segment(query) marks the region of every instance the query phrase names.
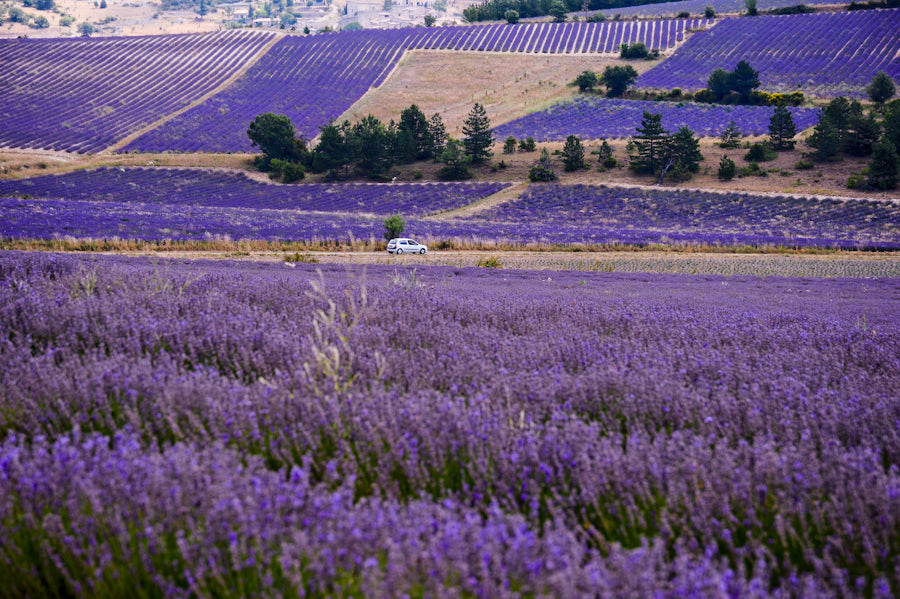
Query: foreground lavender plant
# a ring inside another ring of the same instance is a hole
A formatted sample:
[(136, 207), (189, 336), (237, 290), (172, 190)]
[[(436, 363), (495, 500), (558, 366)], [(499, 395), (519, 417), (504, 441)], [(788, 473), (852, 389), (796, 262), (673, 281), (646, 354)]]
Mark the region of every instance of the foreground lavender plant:
[(0, 432), (0, 594), (14, 596), (57, 594), (122, 595), (141, 587), (150, 595), (321, 596), (654, 596), (890, 596), (900, 591), (900, 405), (900, 288), (895, 280), (841, 280), (509, 271), (485, 269), (370, 267), (365, 273), (325, 267), (174, 261), (7, 253), (0, 256)]

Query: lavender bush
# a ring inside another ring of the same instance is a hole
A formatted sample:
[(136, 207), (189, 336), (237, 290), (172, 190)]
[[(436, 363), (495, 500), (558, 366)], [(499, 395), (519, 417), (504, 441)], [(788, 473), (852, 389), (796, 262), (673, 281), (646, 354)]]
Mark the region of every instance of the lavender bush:
[[(0, 594), (7, 596), (145, 594), (179, 596), (589, 596), (890, 597), (900, 592), (900, 428), (896, 390), (900, 385), (900, 291), (895, 280), (839, 280), (509, 271), (485, 269), (371, 267), (364, 272), (324, 266), (198, 262), (7, 253), (0, 255), (0, 390)], [(416, 310), (395, 309), (400, 297)]]
[(820, 13), (784, 16), (763, 16), (751, 18), (724, 19), (711, 29), (692, 36), (669, 59), (638, 77), (636, 87), (668, 89), (676, 87), (692, 91), (704, 88), (710, 73), (718, 67), (731, 71), (739, 61), (745, 60), (758, 71), (762, 90), (788, 92), (799, 90), (825, 96), (851, 95), (862, 96), (866, 86), (878, 71), (884, 71), (896, 80), (900, 80), (900, 63), (896, 59), (900, 46), (900, 9), (886, 10)]
[(269, 241), (348, 242), (354, 239), (381, 239), (383, 216), (400, 211), (407, 216), (407, 232), (430, 243), (443, 241), (550, 245), (595, 244), (822, 247), (884, 249), (900, 249), (900, 211), (894, 203), (866, 200), (847, 200), (707, 192), (678, 189), (665, 190), (576, 185), (535, 185), (520, 197), (468, 218), (451, 218), (436, 213), (472, 203), (502, 189), (505, 184), (473, 183), (435, 184), (285, 185), (261, 184), (236, 173), (186, 169), (104, 169), (0, 183), (0, 237), (11, 239), (52, 239), (57, 237), (157, 240), (255, 239)]
[[(494, 128), (495, 135), (499, 140), (511, 136), (518, 138), (534, 137), (538, 141), (564, 141), (568, 135), (575, 135), (583, 139), (622, 138), (634, 135), (645, 111), (662, 114), (664, 127), (672, 132), (685, 125), (702, 137), (718, 137), (730, 121), (734, 121), (744, 135), (766, 135), (774, 108), (751, 106), (731, 106), (704, 104), (626, 100), (579, 96)], [(819, 110), (810, 108), (789, 108), (798, 131), (814, 126), (819, 120)]]
[(318, 183), (287, 185), (260, 183), (239, 172), (198, 169), (138, 168), (101, 168), (94, 170), (77, 171), (63, 175), (52, 175), (19, 180), (0, 181), (0, 196), (77, 201), (174, 205), (191, 208), (240, 208), (341, 213), (364, 213), (380, 215), (400, 213), (411, 216), (424, 216), (458, 208), (493, 194), (507, 187), (507, 183), (337, 184)]
[(0, 40), (0, 62), (3, 66), (3, 92), (0, 96), (0, 146), (92, 153), (98, 151), (212, 91), (237, 72), (274, 37), (271, 33), (236, 31), (210, 34), (82, 39), (42, 39)]

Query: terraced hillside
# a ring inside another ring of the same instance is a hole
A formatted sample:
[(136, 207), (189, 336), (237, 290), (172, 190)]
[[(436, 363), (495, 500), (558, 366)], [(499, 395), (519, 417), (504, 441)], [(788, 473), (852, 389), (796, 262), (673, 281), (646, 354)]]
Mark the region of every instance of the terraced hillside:
[(725, 19), (709, 30), (692, 37), (667, 60), (638, 78), (636, 86), (647, 88), (697, 90), (704, 87), (711, 72), (717, 68), (732, 70), (739, 61), (746, 60), (758, 71), (762, 89), (786, 92), (797, 90), (828, 97), (842, 95), (862, 96), (866, 86), (878, 71), (884, 71), (896, 81), (900, 79), (900, 9), (871, 11), (858, 11)]
[[(125, 146), (125, 151), (238, 152), (252, 149), (245, 134), (247, 124), (261, 112), (280, 112), (291, 117), (302, 136), (313, 138), (321, 125), (341, 114), (371, 88), (380, 84), (405, 51), (416, 49), (558, 55), (602, 55), (616, 52), (620, 43), (642, 41), (650, 48), (666, 51), (684, 40), (687, 31), (707, 26), (706, 20), (687, 20), (635, 23), (548, 23), (365, 31), (313, 36), (282, 36), (246, 74), (218, 94)], [(2, 80), (6, 92), (0, 96), (0, 146), (94, 153), (185, 107), (215, 89), (261, 52), (274, 35), (243, 31), (204, 35), (76, 40), (0, 40), (0, 61), (17, 65)]]

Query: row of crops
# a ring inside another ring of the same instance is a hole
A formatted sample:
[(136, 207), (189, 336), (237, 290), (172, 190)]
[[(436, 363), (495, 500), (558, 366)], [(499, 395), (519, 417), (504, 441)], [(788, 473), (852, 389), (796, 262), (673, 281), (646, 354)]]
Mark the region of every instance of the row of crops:
[(163, 595), (171, 597), (556, 597), (560, 599), (642, 597), (893, 597), (900, 594), (900, 442), (896, 393), (900, 385), (900, 290), (895, 279), (808, 279), (566, 272), (503, 271), (502, 276), (483, 268), (370, 266), (363, 272), (336, 265), (244, 263), (6, 252), (0, 255), (0, 387), (4, 390), (0, 435), (0, 597)]
[(329, 184), (277, 185), (258, 182), (239, 172), (215, 171), (199, 169), (103, 168), (73, 172), (59, 177), (52, 175), (20, 180), (0, 181), (0, 196), (81, 201), (94, 201), (206, 207), (297, 210), (317, 212), (386, 214), (401, 213), (411, 216), (425, 216), (461, 207), (491, 195), (507, 187), (507, 183), (349, 184)]
[(3, 73), (0, 82), (0, 146), (44, 149), (91, 153), (104, 149), (120, 139), (200, 98), (225, 82), (275, 38), (275, 34), (247, 31), (169, 36), (80, 39), (38, 39), (0, 40), (0, 63)]
[(731, 71), (739, 61), (744, 60), (758, 70), (762, 90), (788, 92), (799, 90), (825, 96), (860, 95), (877, 71), (884, 71), (896, 81), (900, 81), (900, 63), (897, 59), (900, 48), (900, 9), (887, 10), (821, 13), (801, 15), (725, 19), (709, 30), (692, 36), (669, 58), (637, 79), (637, 87), (669, 89), (676, 87), (692, 91), (704, 88), (710, 73), (718, 67)]
[[(664, 2), (606, 9), (599, 12), (607, 16), (621, 15), (627, 17), (654, 17), (658, 18), (673, 17), (683, 12), (687, 12), (694, 15), (704, 14), (706, 7), (711, 7), (718, 14), (744, 13), (747, 9), (745, 0), (678, 0), (673, 2)], [(786, 7), (798, 6), (797, 0), (766, 0), (757, 8), (761, 11)], [(839, 4), (834, 0), (805, 0), (802, 4), (809, 6)], [(587, 16), (593, 13), (577, 13), (581, 16)]]
[[(262, 111), (288, 114), (303, 137), (315, 137), (319, 127), (344, 112), (371, 87), (380, 84), (406, 50), (416, 49), (563, 54), (593, 54), (616, 51), (621, 43), (643, 42), (652, 49), (666, 50), (683, 41), (686, 31), (707, 26), (710, 22), (698, 19), (634, 23), (548, 23), (358, 31), (308, 37), (284, 36), (243, 76), (223, 92), (127, 146), (126, 151), (238, 152), (251, 150), (245, 131), (248, 123)], [(0, 61), (18, 66), (4, 76), (4, 92), (0, 97), (0, 146), (91, 152), (104, 148), (192, 102), (222, 83), (272, 40), (272, 34), (248, 32), (225, 32), (212, 35), (170, 36), (89, 40), (0, 40)]]
[[(538, 141), (564, 141), (568, 135), (575, 135), (582, 139), (625, 138), (634, 135), (644, 112), (662, 114), (662, 125), (670, 131), (686, 126), (700, 136), (719, 136), (730, 122), (734, 122), (745, 136), (766, 134), (774, 109), (770, 107), (645, 101), (600, 98), (596, 96), (579, 96), (493, 128), (500, 141), (510, 136), (518, 138), (533, 137)], [(814, 126), (819, 120), (819, 109), (791, 107), (790, 111), (798, 131)]]
[(258, 183), (237, 174), (181, 169), (103, 169), (0, 183), (1, 237), (17, 239), (44, 239), (56, 237), (197, 240), (221, 238), (313, 242), (381, 238), (383, 216), (399, 212), (408, 218), (407, 232), (427, 240), (561, 244), (681, 244), (867, 248), (900, 249), (900, 206), (894, 203), (865, 200), (848, 200), (596, 186), (534, 185), (518, 198), (467, 218), (424, 217), (475, 202), (502, 189), (504, 184), (372, 184), (350, 185), (305, 184), (286, 186)]

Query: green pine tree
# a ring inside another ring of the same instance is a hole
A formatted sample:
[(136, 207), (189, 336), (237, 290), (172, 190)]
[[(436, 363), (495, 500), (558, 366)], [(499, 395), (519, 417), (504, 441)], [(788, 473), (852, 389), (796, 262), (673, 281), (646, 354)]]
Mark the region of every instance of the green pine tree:
[(770, 144), (775, 151), (792, 149), (796, 143), (793, 139), (796, 134), (796, 126), (791, 114), (787, 107), (782, 104), (778, 104), (775, 108), (774, 112), (770, 120), (769, 129)]
[(662, 113), (653, 114), (645, 111), (642, 117), (641, 124), (636, 130), (637, 134), (632, 137), (634, 152), (630, 154), (630, 168), (639, 173), (653, 173), (663, 167), (660, 163), (668, 133), (661, 124)]
[(476, 102), (463, 124), (462, 132), (465, 136), (463, 143), (466, 155), (470, 156), (473, 163), (481, 163), (493, 155), (490, 149), (494, 139), (489, 119), (483, 106)]
[(894, 146), (887, 138), (883, 137), (875, 146), (869, 167), (869, 171), (867, 183), (871, 187), (882, 190), (895, 189), (900, 179), (900, 159)]

